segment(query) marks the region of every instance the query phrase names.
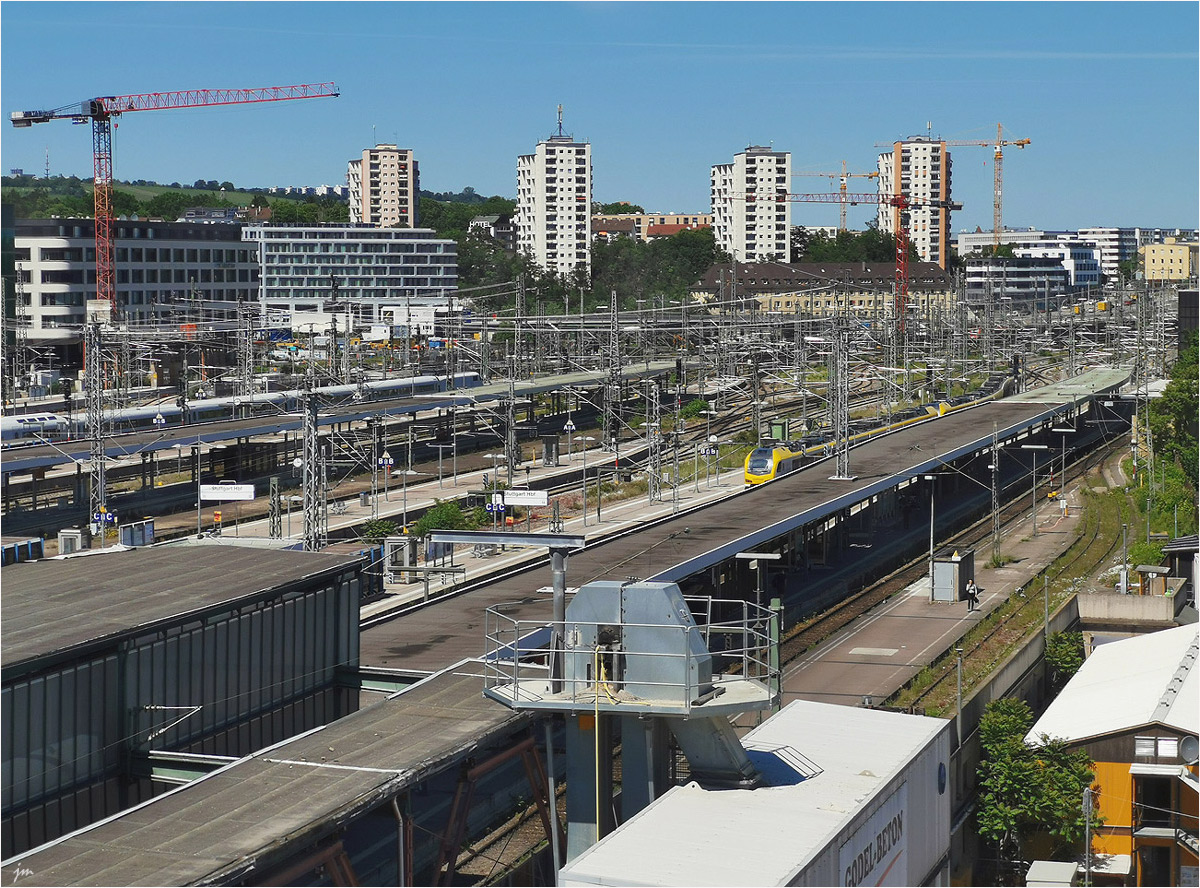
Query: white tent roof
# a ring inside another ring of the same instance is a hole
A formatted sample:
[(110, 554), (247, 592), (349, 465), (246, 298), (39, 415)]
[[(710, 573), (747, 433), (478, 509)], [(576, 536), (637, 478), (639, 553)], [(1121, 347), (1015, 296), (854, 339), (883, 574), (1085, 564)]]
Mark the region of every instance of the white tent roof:
[(1077, 741), (1157, 724), (1194, 734), (1200, 730), (1200, 671), (1196, 667), (1200, 624), (1193, 624), (1113, 642), (1096, 649), (1025, 737), (1028, 742), (1037, 742), (1043, 735), (1068, 741)]

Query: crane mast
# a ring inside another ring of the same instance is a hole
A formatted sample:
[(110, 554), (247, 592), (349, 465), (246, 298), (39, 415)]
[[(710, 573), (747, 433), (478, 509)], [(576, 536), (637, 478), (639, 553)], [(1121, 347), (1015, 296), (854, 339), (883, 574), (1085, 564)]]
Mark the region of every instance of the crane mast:
[(338, 96), (336, 84), (327, 83), (245, 89), (208, 89), (98, 97), (56, 109), (12, 112), (10, 119), (14, 127), (22, 128), (63, 118), (77, 124), (91, 122), (93, 135), (95, 247), (96, 251), (96, 298), (107, 301), (115, 313), (116, 309), (112, 200), (113, 172), (112, 139), (112, 119), (122, 114), (139, 111), (178, 109)]
[(103, 406), (104, 372), (101, 351), (103, 322), (117, 319), (115, 256), (112, 229), (113, 164), (112, 145), (113, 118), (125, 113), (140, 111), (177, 109), (338, 96), (339, 92), (333, 83), (247, 89), (210, 89), (98, 97), (56, 109), (13, 112), (10, 117), (13, 127), (26, 128), (34, 124), (64, 119), (79, 124), (92, 123), (94, 174), (94, 207), (97, 304), (88, 308), (83, 331), (88, 428), (90, 447), (90, 504), (92, 516), (104, 535), (107, 518), (105, 465), (106, 461)]

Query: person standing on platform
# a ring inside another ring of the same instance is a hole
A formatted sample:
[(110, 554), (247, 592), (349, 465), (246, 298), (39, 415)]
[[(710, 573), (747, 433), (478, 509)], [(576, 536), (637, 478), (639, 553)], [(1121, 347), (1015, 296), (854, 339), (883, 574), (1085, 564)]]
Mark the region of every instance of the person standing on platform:
[(969, 613), (978, 609), (979, 600), (978, 595), (978, 588), (973, 578), (968, 581), (964, 593), (968, 605), (967, 609)]

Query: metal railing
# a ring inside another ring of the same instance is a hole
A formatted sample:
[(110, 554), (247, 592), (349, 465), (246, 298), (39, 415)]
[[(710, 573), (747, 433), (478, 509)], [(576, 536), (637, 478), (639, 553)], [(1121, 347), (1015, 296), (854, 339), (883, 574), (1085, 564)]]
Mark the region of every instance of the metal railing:
[[(617, 643), (585, 645), (583, 638), (612, 637), (613, 624), (566, 620), (564, 638), (555, 640), (547, 622), (514, 620), (503, 612), (504, 604), (485, 611), (485, 691), (492, 691), (516, 708), (581, 707), (626, 708), (644, 712), (655, 706), (685, 715), (722, 695), (737, 684), (753, 683), (769, 692), (779, 674), (772, 666), (772, 613), (769, 608), (745, 601), (692, 597), (686, 599), (695, 624), (620, 623)], [(711, 682), (697, 680), (699, 670), (692, 667), (699, 647), (711, 656)], [(555, 688), (551, 685), (550, 662), (567, 663), (571, 657), (584, 669), (567, 669)], [(646, 639), (645, 650), (635, 647), (638, 638)]]

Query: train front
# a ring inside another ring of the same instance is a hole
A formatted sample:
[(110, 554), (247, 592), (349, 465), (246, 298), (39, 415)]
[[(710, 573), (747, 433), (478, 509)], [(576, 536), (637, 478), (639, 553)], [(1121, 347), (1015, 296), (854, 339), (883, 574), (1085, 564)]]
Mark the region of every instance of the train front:
[(760, 446), (752, 450), (745, 460), (744, 478), (746, 486), (755, 486), (773, 479), (776, 475), (777, 468), (782, 452), (778, 448), (766, 446)]

